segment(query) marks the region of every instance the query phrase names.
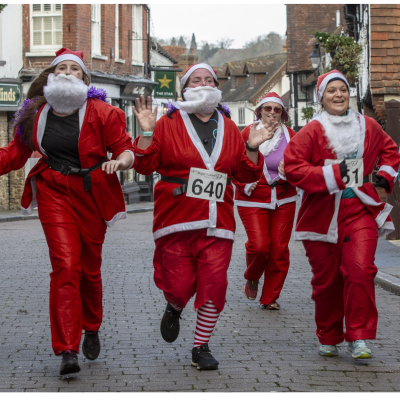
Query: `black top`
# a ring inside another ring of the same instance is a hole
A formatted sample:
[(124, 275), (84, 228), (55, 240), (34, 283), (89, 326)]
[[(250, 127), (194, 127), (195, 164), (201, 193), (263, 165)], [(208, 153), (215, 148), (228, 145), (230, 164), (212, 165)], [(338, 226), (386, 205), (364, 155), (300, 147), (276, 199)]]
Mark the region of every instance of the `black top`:
[(44, 134), (41, 145), (46, 152), (50, 160), (56, 162), (79, 168), (81, 167), (80, 162), (78, 148), (78, 143), (80, 131), (79, 126), (79, 111), (64, 117), (57, 116), (49, 109)]
[(204, 122), (198, 118), (195, 114), (188, 114), (193, 126), (202, 142), (204, 147), (210, 157), (216, 141), (217, 136), (218, 120), (218, 112), (216, 109), (210, 119), (206, 122)]

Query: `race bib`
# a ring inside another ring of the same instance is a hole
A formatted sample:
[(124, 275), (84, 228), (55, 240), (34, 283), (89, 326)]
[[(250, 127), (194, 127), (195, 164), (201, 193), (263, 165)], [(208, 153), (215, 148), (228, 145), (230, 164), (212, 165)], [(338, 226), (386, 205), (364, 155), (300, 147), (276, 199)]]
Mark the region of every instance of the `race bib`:
[(188, 186), (186, 196), (191, 197), (202, 199), (215, 201), (219, 202), (223, 202), (224, 194), (226, 188), (227, 178), (227, 174), (209, 170), (196, 168), (191, 168), (188, 182)]
[[(348, 173), (342, 179), (346, 186), (346, 188), (359, 187), (363, 185), (363, 178), (364, 172), (363, 159), (345, 159), (346, 164), (349, 169)], [(325, 159), (325, 165), (339, 164), (344, 160), (329, 159)]]

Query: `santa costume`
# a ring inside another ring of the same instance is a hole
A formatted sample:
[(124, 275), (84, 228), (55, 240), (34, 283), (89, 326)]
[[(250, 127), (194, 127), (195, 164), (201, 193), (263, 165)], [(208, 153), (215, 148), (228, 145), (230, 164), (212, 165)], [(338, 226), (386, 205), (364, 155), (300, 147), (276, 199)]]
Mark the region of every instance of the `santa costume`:
[[(368, 182), (368, 176), (373, 172), (376, 161), (379, 169), (375, 185), (384, 186), (387, 193), (391, 192), (396, 178), (400, 160), (397, 146), (374, 119), (348, 109), (347, 115), (332, 115), (325, 111), (314, 115), (313, 120), (301, 129), (287, 147), (284, 155), (286, 178), (292, 184), (304, 190), (294, 235), (295, 240), (302, 240), (312, 268), (312, 298), (315, 302), (316, 333), (321, 344), (320, 355), (337, 355), (336, 345), (344, 340), (348, 342), (353, 358), (370, 358), (371, 353), (364, 342), (368, 339), (375, 339), (378, 316), (375, 300), (374, 280), (377, 270), (374, 261), (378, 236), (384, 236), (395, 229), (389, 215), (392, 206), (381, 201), (373, 184)], [(333, 164), (324, 160), (358, 159), (363, 161), (364, 184), (359, 187), (346, 187), (347, 175), (356, 171), (344, 173), (339, 164)], [(340, 80), (349, 88), (347, 80), (339, 71), (333, 70), (319, 77), (317, 85), (318, 101), (323, 103), (324, 90), (331, 81)], [(345, 333), (343, 327), (343, 317), (345, 321)]]
[[(217, 82), (216, 72), (207, 64), (197, 64), (189, 68), (181, 81), (184, 92), (185, 101), (170, 105), (170, 112), (157, 121), (154, 131), (152, 145), (143, 151), (138, 146), (139, 137), (134, 141), (135, 155), (134, 169), (141, 174), (148, 175), (155, 171), (161, 175), (161, 180), (156, 183), (154, 190), (154, 212), (153, 233), (156, 246), (154, 257), (154, 279), (157, 287), (162, 290), (168, 303), (161, 324), (161, 332), (165, 341), (173, 342), (179, 334), (179, 323), (180, 313), (191, 297), (195, 295), (194, 307), (198, 313), (192, 363), (199, 369), (216, 369), (218, 362), (213, 359), (206, 365), (198, 365), (194, 355), (196, 351), (210, 352), (207, 345), (219, 315), (224, 307), (228, 282), (227, 271), (231, 257), (235, 228), (233, 205), (233, 189), (229, 179), (233, 178), (244, 183), (256, 181), (261, 174), (263, 161), (260, 156), (257, 166), (246, 156), (245, 144), (236, 125), (222, 112), (215, 111), (221, 95), (218, 89), (205, 86), (185, 89), (185, 85), (191, 74), (199, 68), (207, 70), (214, 81)], [(191, 168), (197, 168), (204, 172), (215, 171), (226, 174), (227, 184), (223, 201), (206, 200), (187, 196), (186, 191)], [(206, 113), (214, 113), (208, 122), (203, 122), (194, 115), (199, 104), (209, 109)], [(204, 132), (211, 126), (210, 137)]]
[[(112, 153), (113, 161), (125, 151), (129, 151), (133, 162), (131, 139), (126, 132), (125, 113), (95, 97), (101, 97), (105, 100), (105, 93), (96, 96), (96, 89), (89, 87), (71, 75), (64, 75), (62, 79), (71, 81), (71, 85), (77, 85), (77, 90), (83, 90), (82, 104), (76, 112), (69, 116), (59, 117), (52, 113), (53, 107), (60, 112), (60, 107), (71, 113), (68, 92), (61, 101), (53, 96), (60, 96), (58, 87), (50, 84), (60, 78), (51, 73), (43, 90), (47, 100), (37, 111), (33, 132), (34, 148), (43, 156), (32, 169), (27, 177), (21, 203), (22, 214), (29, 215), (36, 206), (48, 244), (52, 271), (50, 275), (50, 314), (52, 345), (55, 355), (69, 356), (66, 352), (78, 353), (83, 328), (87, 332), (86, 345), (95, 346), (95, 353), (100, 351), (98, 332), (102, 322), (103, 313), (102, 308), (101, 253), (107, 227), (112, 227), (116, 221), (126, 217), (125, 202), (118, 178), (115, 173), (110, 175), (101, 170), (102, 163), (108, 161), (107, 152)], [(23, 126), (17, 125), (15, 138), (7, 146), (0, 149), (0, 175), (24, 166), (32, 152), (23, 136)], [(87, 74), (82, 52), (63, 48), (57, 52), (51, 67), (67, 60), (73, 61), (80, 65), (84, 73)], [(60, 373), (79, 372), (77, 365), (71, 370), (62, 368)], [(85, 355), (93, 360), (98, 354), (90, 353), (90, 348)], [(54, 105), (49, 104), (49, 98), (54, 99)], [(33, 100), (27, 99), (27, 104)]]
[[(252, 300), (256, 298), (259, 280), (264, 273), (264, 282), (260, 302), (264, 309), (279, 309), (278, 299), (289, 269), (289, 242), (293, 225), (297, 195), (296, 188), (287, 182), (285, 177), (279, 173), (278, 167), (286, 147), (296, 133), (284, 124), (288, 119), (288, 115), (281, 98), (276, 92), (270, 92), (262, 98), (255, 111), (256, 119), (261, 119), (261, 107), (266, 103), (272, 102), (282, 107), (281, 122), (273, 138), (259, 146), (264, 159), (263, 173), (254, 190), (249, 190), (253, 184), (243, 184), (233, 181), (236, 187), (235, 196), (235, 204), (238, 208), (239, 215), (244, 225), (248, 238), (246, 245), (246, 254), (247, 268), (243, 276), (247, 281), (244, 289), (246, 297)], [(244, 141), (248, 140), (251, 124), (241, 132)]]

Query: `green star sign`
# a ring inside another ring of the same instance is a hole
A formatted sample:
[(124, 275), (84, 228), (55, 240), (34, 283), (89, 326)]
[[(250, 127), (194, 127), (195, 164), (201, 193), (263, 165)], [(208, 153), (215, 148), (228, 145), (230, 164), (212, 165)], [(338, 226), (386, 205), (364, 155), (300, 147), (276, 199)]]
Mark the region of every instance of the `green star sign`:
[(171, 99), (175, 98), (175, 84), (176, 80), (175, 76), (175, 72), (163, 71), (155, 71), (155, 80), (158, 84), (154, 90), (154, 98), (167, 98)]

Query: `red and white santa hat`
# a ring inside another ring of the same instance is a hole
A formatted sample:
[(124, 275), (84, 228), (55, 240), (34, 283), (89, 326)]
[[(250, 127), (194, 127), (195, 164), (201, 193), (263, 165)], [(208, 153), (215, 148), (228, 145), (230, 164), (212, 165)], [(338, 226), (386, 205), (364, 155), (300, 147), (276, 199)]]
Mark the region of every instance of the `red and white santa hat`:
[(186, 83), (192, 73), (196, 70), (201, 68), (206, 69), (210, 72), (215, 80), (218, 81), (217, 76), (217, 72), (213, 69), (207, 64), (203, 63), (199, 63), (191, 66), (188, 68), (185, 74), (181, 79), (181, 86), (183, 87)]
[(328, 83), (335, 80), (342, 80), (347, 86), (349, 91), (350, 91), (350, 87), (348, 82), (344, 75), (340, 72), (337, 70), (332, 70), (318, 77), (317, 86), (317, 99), (319, 103), (321, 103), (322, 97)]
[(87, 74), (87, 69), (83, 61), (83, 52), (79, 51), (73, 51), (65, 47), (63, 48), (62, 48), (56, 52), (56, 57), (52, 62), (50, 66), (54, 66), (58, 64), (63, 61), (70, 60), (68, 61), (73, 61), (79, 64), (84, 72)]
[(257, 120), (261, 120), (261, 106), (266, 103), (269, 102), (273, 102), (278, 104), (282, 106), (283, 111), (282, 112), (281, 121), (286, 123), (289, 119), (289, 115), (285, 109), (284, 104), (282, 99), (277, 93), (273, 92), (269, 92), (263, 97), (257, 106), (255, 110), (255, 113)]

